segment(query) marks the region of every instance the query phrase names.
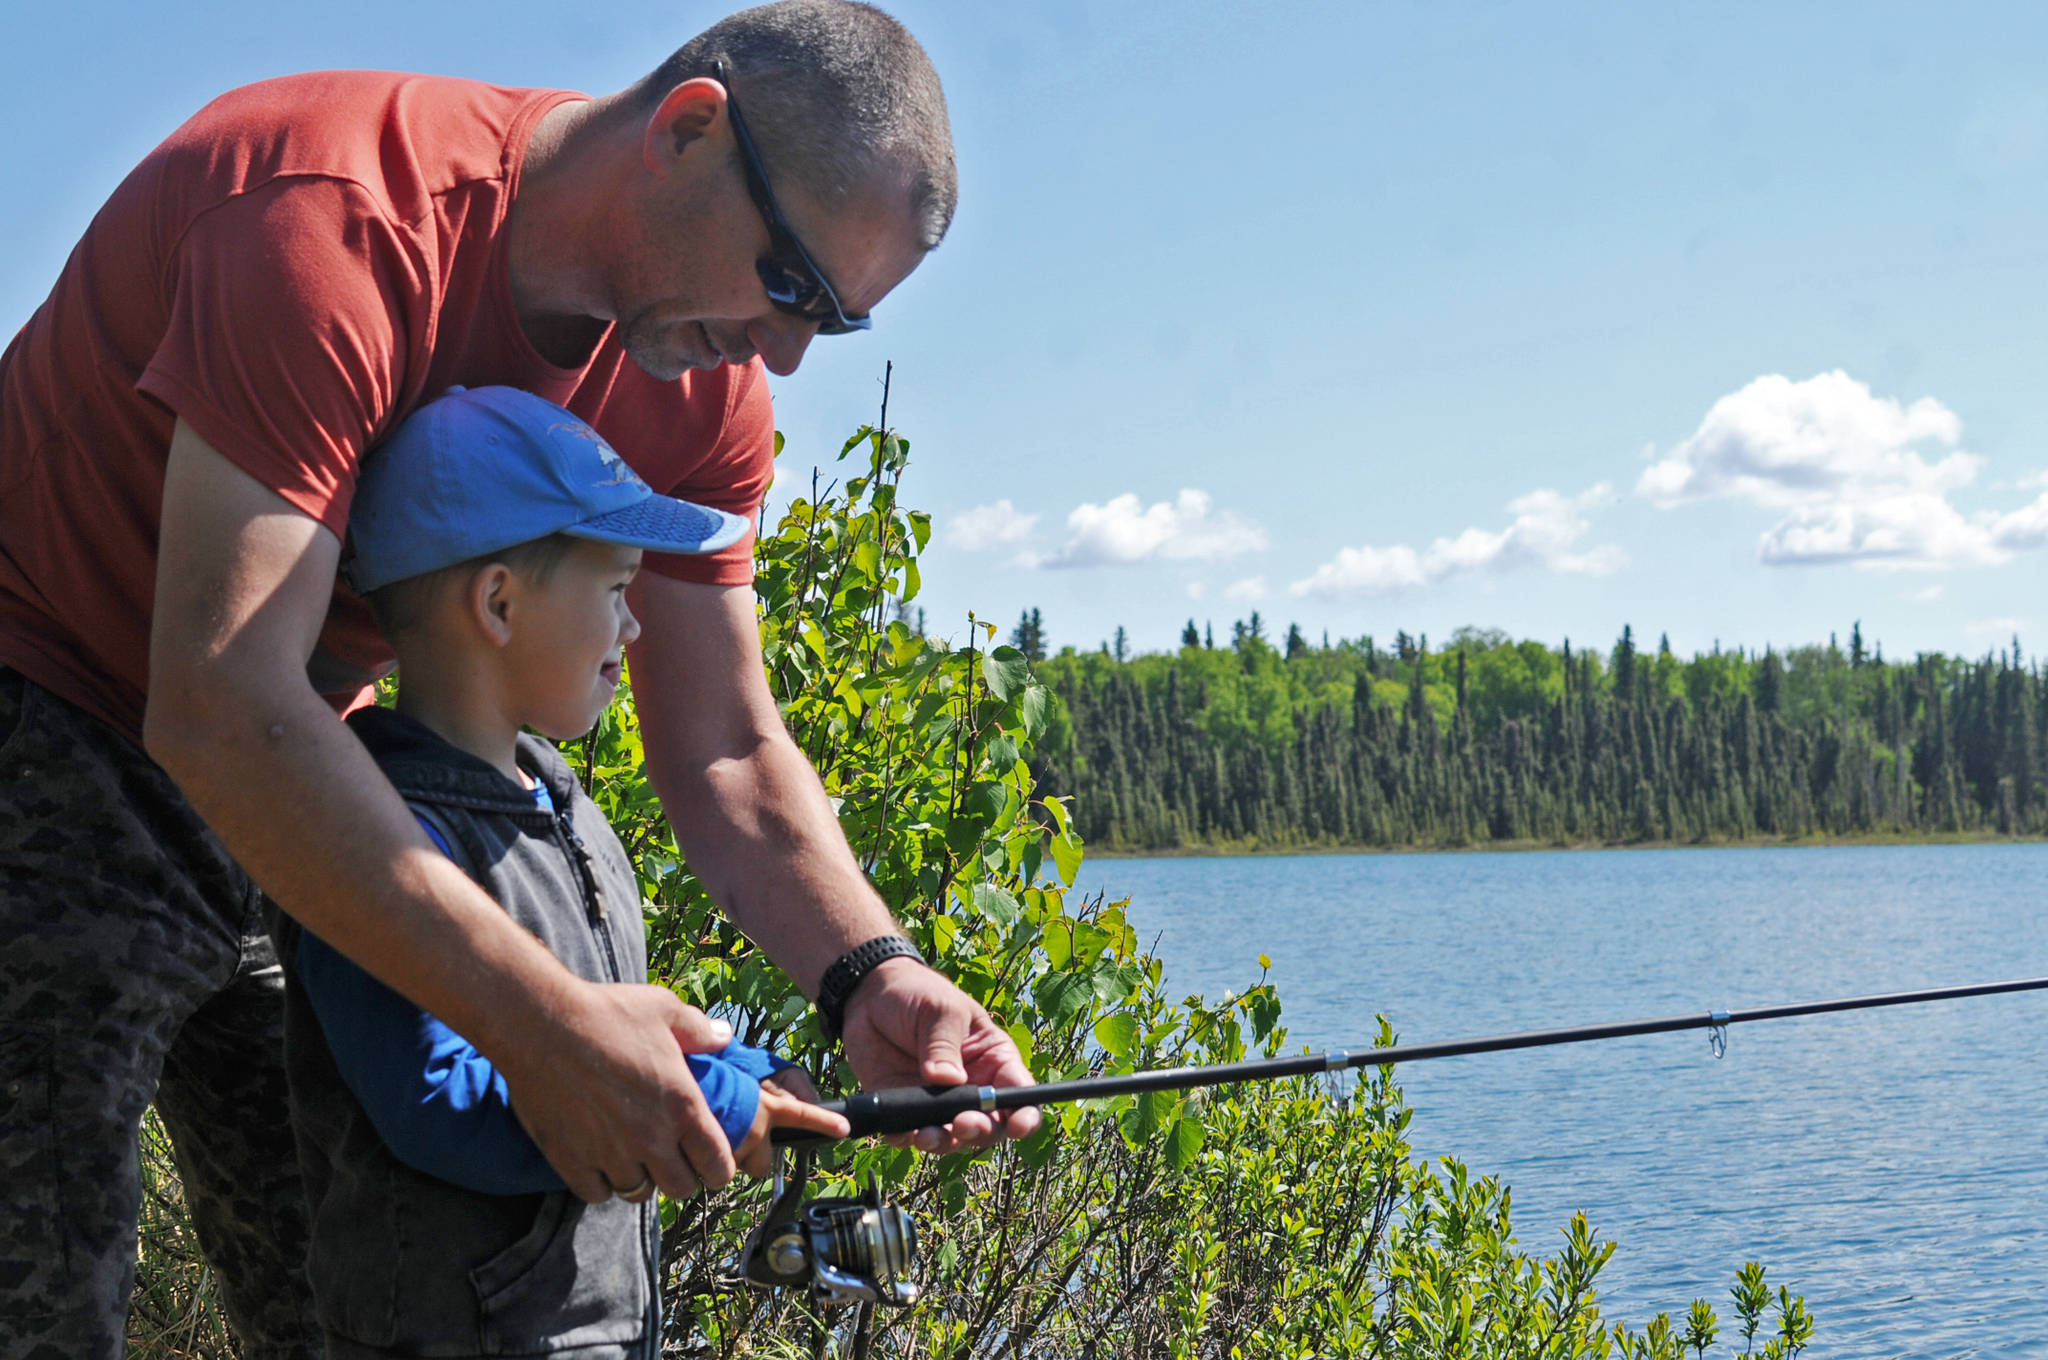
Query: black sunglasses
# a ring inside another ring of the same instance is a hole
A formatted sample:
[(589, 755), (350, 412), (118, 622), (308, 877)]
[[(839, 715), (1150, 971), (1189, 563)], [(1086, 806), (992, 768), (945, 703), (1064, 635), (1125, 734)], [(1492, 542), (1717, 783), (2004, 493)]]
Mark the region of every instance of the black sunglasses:
[(713, 64), (714, 77), (727, 90), (730, 123), (744, 163), (749, 191), (771, 237), (771, 254), (756, 261), (756, 271), (774, 308), (817, 324), (819, 335), (838, 335), (871, 328), (869, 315), (848, 316), (822, 273), (789, 226), (772, 194), (759, 153), (738, 107), (723, 59)]

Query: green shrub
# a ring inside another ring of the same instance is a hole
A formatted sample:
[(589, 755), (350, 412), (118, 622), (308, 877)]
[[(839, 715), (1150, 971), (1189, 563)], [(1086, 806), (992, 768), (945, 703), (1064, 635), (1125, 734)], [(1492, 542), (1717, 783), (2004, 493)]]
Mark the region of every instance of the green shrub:
[[(1660, 1316), (1639, 1337), (1602, 1321), (1594, 1281), (1614, 1249), (1576, 1216), (1552, 1256), (1523, 1252), (1510, 1234), (1508, 1188), (1453, 1161), (1417, 1162), (1405, 1135), (1410, 1115), (1386, 1068), (1341, 1085), (1302, 1080), (1101, 1101), (1052, 1109), (1034, 1137), (987, 1152), (926, 1157), (876, 1144), (839, 1148), (820, 1162), (821, 1190), (840, 1194), (872, 1178), (920, 1220), (925, 1296), (915, 1309), (809, 1317), (803, 1298), (730, 1287), (723, 1274), (768, 1201), (765, 1184), (664, 1206), (669, 1353), (694, 1356), (806, 1354), (836, 1342), (846, 1354), (915, 1357), (1279, 1356), (1673, 1356), (1713, 1344), (1713, 1310), (1698, 1302), (1682, 1335)], [(1279, 996), (1263, 976), (1233, 997), (1175, 1001), (1118, 904), (1072, 892), (1083, 849), (1065, 803), (1036, 794), (1026, 756), (1057, 714), (1026, 660), (970, 614), (961, 646), (926, 635), (907, 622), (930, 521), (896, 499), (908, 445), (869, 427), (844, 446), (855, 475), (796, 500), (756, 550), (765, 666), (792, 736), (817, 766), (854, 852), (924, 952), (1004, 1024), (1041, 1080), (1278, 1054), (1287, 1046)], [(771, 1045), (811, 1069), (828, 1095), (854, 1083), (801, 995), (714, 907), (680, 858), (642, 771), (642, 743), (629, 688), (589, 738), (569, 751), (636, 862), (646, 898), (653, 975), (690, 1002), (729, 1016), (744, 1039)], [(1803, 1303), (1783, 1294), (1788, 1357), (1805, 1341)], [(173, 1263), (144, 1260), (152, 1279)]]

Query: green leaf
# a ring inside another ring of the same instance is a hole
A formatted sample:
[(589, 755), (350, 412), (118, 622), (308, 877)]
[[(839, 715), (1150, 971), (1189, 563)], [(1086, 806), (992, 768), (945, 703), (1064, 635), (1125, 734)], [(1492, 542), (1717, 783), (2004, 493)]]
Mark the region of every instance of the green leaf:
[(1185, 1114), (1174, 1121), (1163, 1150), (1167, 1166), (1174, 1171), (1182, 1171), (1193, 1163), (1201, 1148), (1205, 1132), (1202, 1122)]
[(1135, 1017), (1127, 1012), (1120, 1012), (1104, 1018), (1094, 1026), (1094, 1034), (1100, 1044), (1111, 1056), (1121, 1061), (1129, 1061), (1136, 1047), (1140, 1027)]
[(977, 781), (962, 798), (962, 811), (986, 824), (994, 821), (1003, 813), (1007, 799), (1007, 792), (1001, 783), (994, 781)]
[(1012, 646), (997, 646), (983, 657), (983, 676), (989, 693), (997, 699), (1006, 701), (1028, 684), (1030, 676), (1030, 666), (1028, 660)]
[(1007, 928), (1015, 923), (1020, 911), (1020, 905), (1011, 893), (992, 884), (978, 883), (971, 888), (971, 899), (977, 911), (1000, 926)]
[(1053, 837), (1051, 846), (1054, 859), (1062, 881), (1070, 886), (1074, 884), (1083, 856), (1082, 844), (1077, 836), (1068, 832)]
[(1051, 817), (1059, 833), (1066, 834), (1071, 831), (1071, 815), (1064, 798), (1053, 796), (1049, 796), (1043, 799), (1043, 804)]
[(1036, 1131), (1017, 1145), (1017, 1154), (1026, 1166), (1036, 1169), (1045, 1166), (1059, 1151), (1058, 1123), (1049, 1119)]
[(1056, 973), (1065, 969), (1072, 958), (1074, 937), (1072, 920), (1062, 916), (1045, 923), (1042, 936), (1043, 944), (1050, 968)]
[(1034, 742), (1041, 740), (1049, 725), (1055, 701), (1049, 689), (1037, 683), (1031, 683), (1024, 689), (1022, 701), (1022, 715), (1027, 738)]
[(1178, 1096), (1169, 1092), (1148, 1091), (1140, 1093), (1131, 1109), (1127, 1110), (1119, 1122), (1128, 1141), (1135, 1146), (1149, 1141), (1161, 1128), (1179, 1100)]
[(1034, 998), (1039, 1008), (1054, 1024), (1065, 1024), (1078, 1014), (1094, 997), (1092, 982), (1088, 977), (1065, 973), (1051, 973), (1040, 979), (1034, 989)]
[(1142, 981), (1142, 972), (1134, 965), (1118, 965), (1111, 954), (1106, 952), (1097, 958), (1092, 969), (1092, 988), (1097, 999), (1107, 1005), (1119, 1004), (1134, 996)]
[(1027, 1068), (1031, 1067), (1035, 1057), (1035, 1040), (1031, 1029), (1020, 1021), (1006, 1026), (1005, 1031), (1016, 1045)]

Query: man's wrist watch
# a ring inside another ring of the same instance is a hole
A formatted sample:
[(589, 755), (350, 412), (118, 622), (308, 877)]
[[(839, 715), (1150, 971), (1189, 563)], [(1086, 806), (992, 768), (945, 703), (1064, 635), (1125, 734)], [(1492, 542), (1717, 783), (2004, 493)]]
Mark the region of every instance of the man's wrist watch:
[(824, 1029), (828, 1037), (837, 1041), (843, 1032), (846, 1005), (864, 978), (886, 960), (905, 956), (924, 963), (921, 954), (909, 940), (900, 934), (890, 934), (871, 939), (840, 956), (826, 969), (820, 984), (816, 1005)]

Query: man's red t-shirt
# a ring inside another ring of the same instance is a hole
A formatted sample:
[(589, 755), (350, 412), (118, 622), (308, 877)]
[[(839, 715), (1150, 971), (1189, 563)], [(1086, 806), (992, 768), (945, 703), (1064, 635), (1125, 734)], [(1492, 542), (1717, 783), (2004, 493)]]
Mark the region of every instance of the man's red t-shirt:
[[(759, 362), (658, 382), (634, 367), (610, 334), (583, 370), (559, 369), (535, 352), (515, 318), (508, 271), (510, 214), (528, 141), (542, 114), (577, 95), (389, 73), (332, 72), (276, 79), (229, 93), (202, 110), (143, 161), (97, 215), (44, 303), (0, 358), (0, 660), (130, 735), (141, 733), (163, 474), (174, 420), (181, 416), (209, 445), (342, 537), (360, 458), (418, 406), (454, 385), (516, 385), (563, 404), (593, 424), (655, 489), (752, 517), (772, 477), (772, 410)], [(391, 657), (363, 605), (338, 586), (312, 670), (318, 688), (346, 701)], [(712, 556), (648, 556), (648, 568), (689, 581), (736, 586), (751, 581), (751, 538)]]

